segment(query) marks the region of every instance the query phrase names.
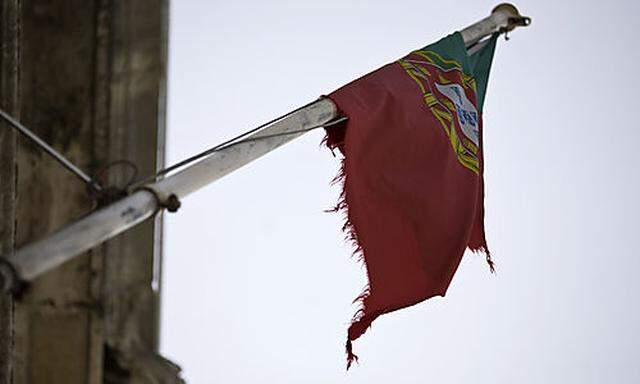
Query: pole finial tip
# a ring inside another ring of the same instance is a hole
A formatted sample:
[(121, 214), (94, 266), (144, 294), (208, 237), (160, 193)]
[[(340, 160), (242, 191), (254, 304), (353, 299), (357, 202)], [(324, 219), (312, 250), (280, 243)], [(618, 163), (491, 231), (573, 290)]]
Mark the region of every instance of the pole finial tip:
[(508, 22), (507, 26), (503, 27), (502, 30), (504, 32), (509, 32), (518, 27), (529, 26), (531, 23), (531, 18), (526, 16), (522, 16), (514, 5), (510, 3), (501, 3), (492, 10), (492, 14), (497, 13), (503, 13), (508, 15)]

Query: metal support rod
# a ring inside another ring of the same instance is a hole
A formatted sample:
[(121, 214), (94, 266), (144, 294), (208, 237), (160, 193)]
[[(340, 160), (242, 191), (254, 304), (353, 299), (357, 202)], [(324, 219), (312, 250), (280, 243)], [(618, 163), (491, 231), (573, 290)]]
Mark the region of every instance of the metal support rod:
[[(324, 98), (271, 124), (247, 137), (247, 141), (224, 148), (181, 170), (154, 183), (150, 183), (126, 197), (108, 206), (98, 210), (42, 239), (27, 245), (15, 252), (0, 258), (0, 289), (7, 291), (15, 291), (21, 282), (28, 282), (80, 254), (138, 224), (164, 208), (171, 210), (177, 209), (181, 199), (303, 134), (305, 129), (325, 125), (338, 117), (337, 107), (331, 100)], [(506, 31), (515, 28), (514, 21), (521, 17), (513, 6), (501, 5), (495, 8), (492, 15), (461, 31), (465, 44), (469, 47), (496, 31)]]
[(74, 174), (81, 180), (96, 192), (101, 191), (101, 186), (70, 161), (50, 146), (30, 130), (0, 108), (0, 117), (16, 129), (20, 133), (33, 142), (62, 165), (64, 167)]

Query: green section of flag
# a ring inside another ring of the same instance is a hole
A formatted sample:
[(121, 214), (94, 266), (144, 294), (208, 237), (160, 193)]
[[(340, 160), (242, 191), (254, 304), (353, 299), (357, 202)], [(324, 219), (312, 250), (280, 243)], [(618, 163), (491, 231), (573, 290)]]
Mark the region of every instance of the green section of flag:
[(499, 33), (494, 33), (480, 50), (469, 56), (460, 32), (456, 32), (438, 41), (423, 48), (422, 51), (431, 51), (437, 54), (433, 58), (441, 68), (447, 70), (461, 67), (462, 71), (476, 80), (477, 90), (477, 108), (481, 113), (484, 101), (491, 65), (495, 50), (496, 43)]

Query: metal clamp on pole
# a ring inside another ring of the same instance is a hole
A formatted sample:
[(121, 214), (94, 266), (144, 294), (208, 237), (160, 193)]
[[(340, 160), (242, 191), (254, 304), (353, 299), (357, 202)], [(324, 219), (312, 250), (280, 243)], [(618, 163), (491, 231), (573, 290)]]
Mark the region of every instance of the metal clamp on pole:
[(148, 185), (139, 188), (136, 190), (141, 190), (148, 191), (155, 196), (158, 209), (159, 210), (165, 209), (169, 212), (174, 213), (178, 211), (181, 206), (181, 202), (177, 195), (173, 194), (166, 196), (166, 198), (162, 198), (160, 194), (154, 189), (152, 185)]

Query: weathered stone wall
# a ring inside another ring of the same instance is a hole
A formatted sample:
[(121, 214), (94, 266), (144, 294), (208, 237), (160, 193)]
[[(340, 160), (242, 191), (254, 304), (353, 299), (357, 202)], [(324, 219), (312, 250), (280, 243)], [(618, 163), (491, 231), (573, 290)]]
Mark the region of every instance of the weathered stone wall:
[[(18, 0), (3, 0), (0, 7), (0, 107), (18, 117), (18, 51), (17, 47), (18, 35)], [(0, 254), (4, 254), (13, 250), (15, 246), (16, 167), (16, 134), (1, 122), (0, 124)], [(0, 383), (10, 383), (13, 361), (13, 300), (5, 295), (0, 295)]]
[[(167, 0), (3, 0), (0, 12), (2, 48), (0, 86), (0, 104), (78, 166), (94, 174), (116, 160), (127, 160), (136, 164), (141, 175), (151, 174), (163, 161), (167, 22)], [(0, 300), (0, 383), (178, 383), (178, 368), (157, 355), (159, 306), (160, 220), (149, 221), (129, 232), (41, 277), (16, 301), (4, 295)], [(0, 250), (3, 254), (45, 235), (91, 210), (94, 204), (84, 185), (35, 147), (16, 135), (5, 126), (0, 127)], [(128, 179), (130, 168), (114, 165), (106, 172), (109, 183), (121, 185)]]

